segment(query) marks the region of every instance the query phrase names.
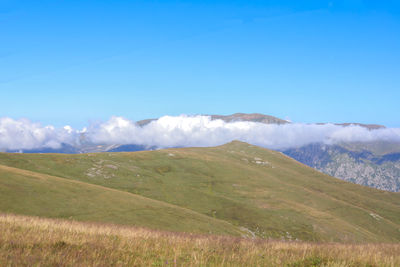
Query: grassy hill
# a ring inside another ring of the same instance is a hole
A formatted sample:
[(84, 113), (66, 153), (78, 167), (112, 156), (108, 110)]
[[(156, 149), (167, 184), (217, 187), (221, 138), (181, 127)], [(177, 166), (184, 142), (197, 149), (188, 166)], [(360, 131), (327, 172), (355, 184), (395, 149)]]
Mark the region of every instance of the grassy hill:
[(78, 220), (119, 223), (120, 224), (128, 224), (153, 228), (170, 230), (202, 233), (206, 232), (213, 233), (238, 235), (242, 232), (228, 223), (211, 218), (186, 209), (126, 192), (100, 186), (19, 169), (0, 165), (0, 210), (3, 212), (61, 218), (71, 218)]
[[(210, 148), (188, 148), (126, 153), (102, 153), (71, 155), (57, 154), (0, 154), (0, 164), (14, 169), (1, 168), (0, 187), (2, 200), (12, 200), (0, 205), (0, 211), (34, 215), (70, 218), (131, 224), (171, 230), (238, 234), (242, 231), (261, 237), (292, 240), (370, 242), (400, 242), (400, 194), (387, 192), (352, 184), (320, 173), (280, 153), (236, 141), (222, 146)], [(50, 181), (45, 185), (36, 181), (34, 186), (24, 186), (27, 181), (33, 183), (23, 170), (36, 175), (42, 175)], [(127, 214), (123, 212), (136, 205), (140, 206)], [(146, 205), (154, 207), (153, 213), (147, 209), (141, 210)], [(97, 190), (108, 193), (112, 197), (104, 197)], [(117, 204), (108, 204), (112, 200)], [(93, 206), (98, 210), (93, 213)], [(64, 191), (67, 184), (70, 188)]]

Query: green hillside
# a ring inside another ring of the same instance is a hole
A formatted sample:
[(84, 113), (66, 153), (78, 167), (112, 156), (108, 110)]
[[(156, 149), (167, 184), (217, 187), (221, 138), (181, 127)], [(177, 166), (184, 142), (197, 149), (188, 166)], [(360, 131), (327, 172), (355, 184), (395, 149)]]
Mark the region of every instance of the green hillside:
[(228, 223), (221, 221), (172, 205), (129, 193), (99, 186), (19, 169), (0, 165), (0, 212), (34, 215), (46, 217), (69, 218), (77, 220), (120, 223), (160, 229), (204, 233), (213, 233), (238, 235), (242, 233)]
[[(233, 142), (223, 146), (208, 148), (188, 148), (126, 153), (103, 153), (71, 155), (57, 154), (0, 154), (0, 164), (18, 169), (1, 168), (0, 181), (1, 198), (0, 211), (24, 214), (59, 217), (69, 217), (85, 220), (107, 221), (183, 231), (222, 232), (237, 234), (239, 229), (261, 237), (323, 241), (389, 242), (400, 241), (400, 194), (382, 191), (353, 184), (322, 174), (279, 153), (240, 142)], [(32, 181), (31, 177), (20, 171), (25, 170), (47, 175), (48, 184)], [(153, 213), (147, 209), (147, 205), (154, 207)], [(95, 190), (109, 193), (107, 197)], [(34, 209), (29, 206), (37, 203)], [(184, 224), (180, 220), (189, 220)], [(131, 212), (124, 214), (129, 208)], [(109, 204), (113, 201), (118, 204)]]

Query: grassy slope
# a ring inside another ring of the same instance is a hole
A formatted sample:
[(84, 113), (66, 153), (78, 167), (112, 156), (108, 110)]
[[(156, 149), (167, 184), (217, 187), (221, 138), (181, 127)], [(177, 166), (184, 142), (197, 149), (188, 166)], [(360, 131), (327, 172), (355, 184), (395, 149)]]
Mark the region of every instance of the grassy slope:
[(285, 156), (280, 153), (239, 142), (233, 142), (223, 146), (212, 148), (190, 148), (128, 153), (108, 153), (73, 155), (43, 154), (0, 154), (0, 164), (99, 185), (133, 193), (179, 206), (247, 228), (259, 236), (292, 239), (327, 241), (400, 241), (400, 194), (386, 192), (349, 183), (324, 175)]
[(3, 212), (62, 218), (71, 218), (79, 220), (106, 222), (144, 226), (151, 228), (179, 231), (189, 231), (201, 233), (207, 233), (212, 232), (222, 234), (230, 234), (237, 235), (241, 232), (230, 224), (178, 207), (162, 202), (125, 192), (99, 186), (33, 172), (0, 165), (0, 210)]
[(294, 267), (321, 266), (400, 266), (400, 244), (350, 244), (291, 242), (260, 240), (256, 240), (208, 235), (196, 235), (180, 234), (112, 225), (81, 223), (62, 220), (54, 220), (22, 216), (0, 215), (0, 266), (275, 266), (290, 266)]

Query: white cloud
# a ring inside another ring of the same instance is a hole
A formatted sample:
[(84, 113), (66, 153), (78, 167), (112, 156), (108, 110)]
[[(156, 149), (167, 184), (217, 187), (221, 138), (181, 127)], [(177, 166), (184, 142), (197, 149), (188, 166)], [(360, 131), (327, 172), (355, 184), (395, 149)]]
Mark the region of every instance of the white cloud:
[(32, 149), (45, 147), (50, 148), (59, 148), (62, 143), (74, 144), (76, 137), (76, 132), (72, 128), (67, 126), (61, 129), (57, 129), (52, 126), (42, 126), (41, 124), (32, 122), (26, 119), (15, 120), (7, 117), (0, 118), (0, 151), (24, 149)]
[(400, 129), (396, 128), (391, 128), (371, 130), (358, 126), (349, 126), (345, 127), (332, 124), (319, 125), (315, 124), (306, 124), (294, 123), (281, 125), (271, 124), (265, 124), (253, 122), (232, 122), (228, 123), (221, 120), (212, 120), (207, 116), (188, 116), (183, 115), (175, 117), (165, 116), (142, 127), (137, 126), (134, 122), (121, 117), (113, 117), (108, 121), (93, 128), (88, 131), (89, 136), (92, 141), (100, 143), (119, 144), (139, 144), (160, 147), (213, 146), (223, 144), (233, 140), (240, 140), (253, 144), (275, 149), (280, 149), (292, 147), (296, 147), (316, 142), (321, 142), (329, 144), (340, 142), (385, 140), (391, 140), (400, 141)]
[(256, 123), (252, 122), (232, 122), (228, 123), (221, 120), (212, 120), (207, 116), (182, 116), (165, 116), (142, 127), (137, 126), (135, 122), (121, 117), (112, 117), (106, 122), (90, 126), (81, 131), (75, 130), (68, 126), (61, 128), (56, 128), (52, 126), (42, 126), (24, 119), (18, 120), (7, 118), (0, 118), (0, 149), (5, 150), (30, 149), (47, 147), (56, 148), (60, 147), (62, 143), (73, 144), (79, 144), (79, 134), (84, 134), (87, 140), (94, 143), (111, 144), (135, 144), (161, 148), (170, 147), (203, 146), (211, 146), (220, 145), (234, 140), (238, 140), (274, 149), (281, 149), (300, 146), (316, 142), (321, 142), (329, 144), (340, 142), (385, 140), (400, 141), (400, 128), (391, 128), (371, 130), (358, 126), (350, 126), (346, 127), (330, 124), (323, 125), (294, 123), (281, 125)]

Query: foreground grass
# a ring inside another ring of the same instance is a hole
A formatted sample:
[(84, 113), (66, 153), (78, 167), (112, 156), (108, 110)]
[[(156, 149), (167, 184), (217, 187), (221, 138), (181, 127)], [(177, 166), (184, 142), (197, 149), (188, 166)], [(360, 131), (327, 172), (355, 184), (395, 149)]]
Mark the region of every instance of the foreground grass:
[(224, 236), (179, 234), (170, 232), (153, 231), (141, 228), (103, 224), (97, 224), (3, 214), (0, 218), (0, 266), (400, 266), (400, 244), (351, 244), (292, 242), (237, 238)]

